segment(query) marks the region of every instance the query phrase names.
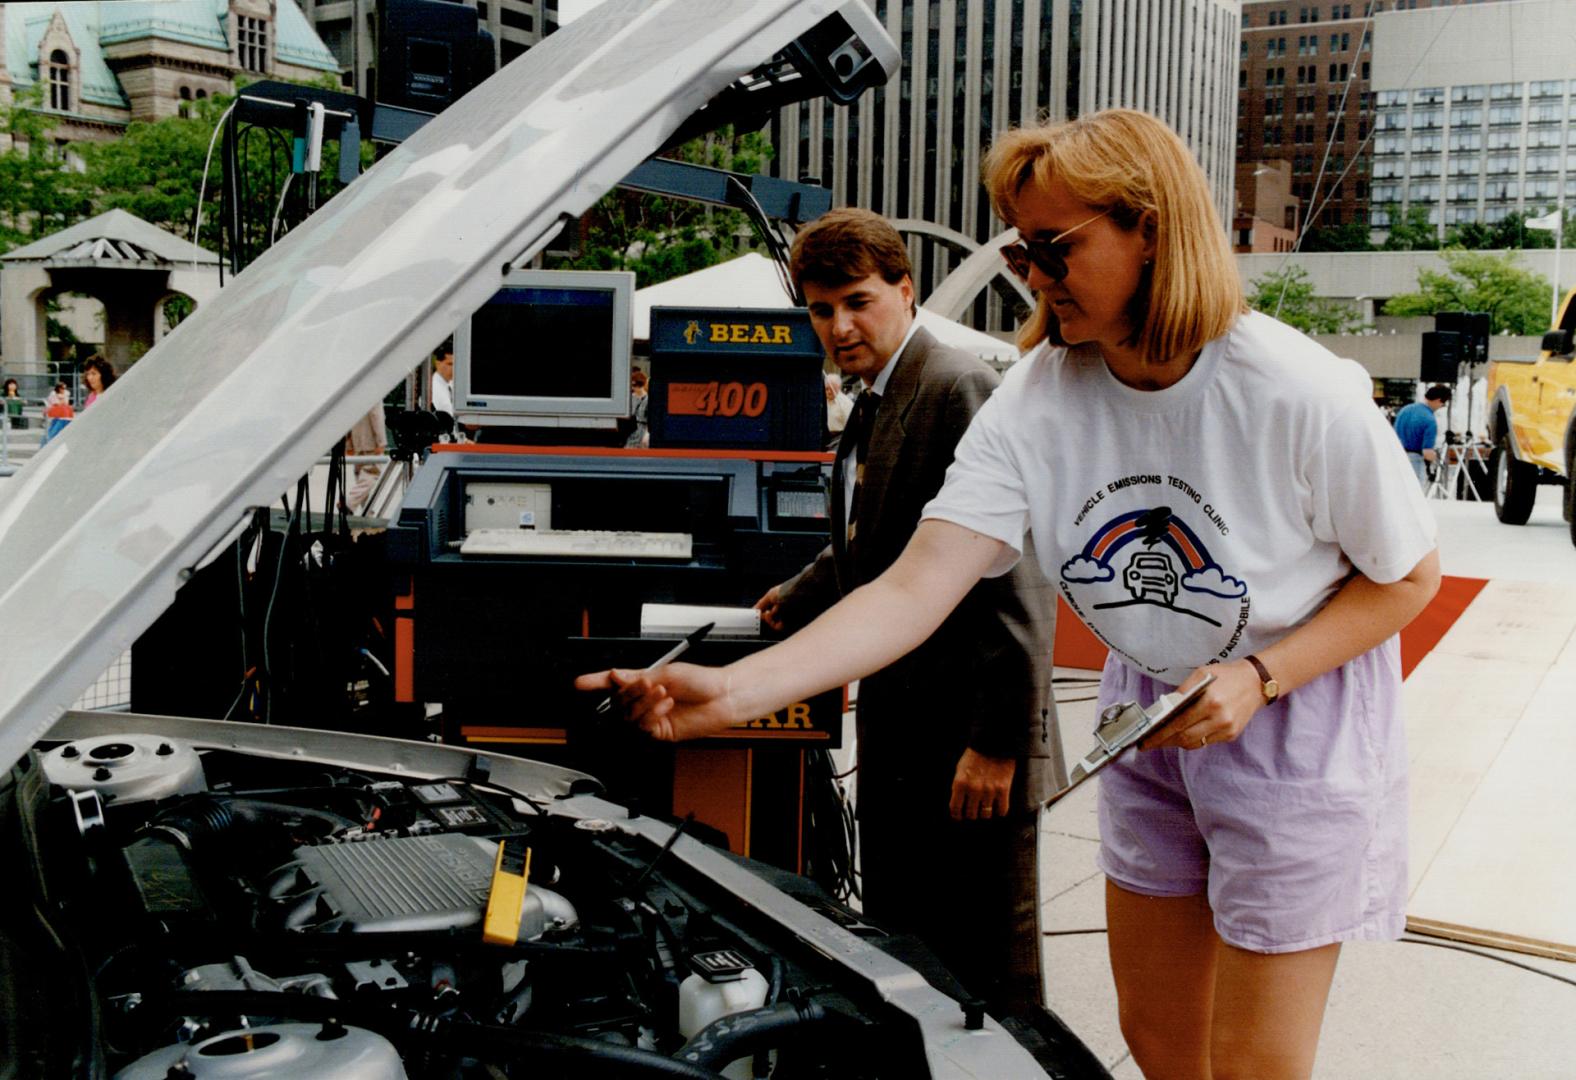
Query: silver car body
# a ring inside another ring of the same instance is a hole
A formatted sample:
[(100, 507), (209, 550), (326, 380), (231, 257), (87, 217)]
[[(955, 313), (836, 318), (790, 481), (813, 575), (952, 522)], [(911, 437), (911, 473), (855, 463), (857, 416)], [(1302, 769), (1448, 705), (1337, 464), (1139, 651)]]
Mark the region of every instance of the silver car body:
[[(41, 738), (133, 730), (175, 733), (200, 745), (434, 776), (462, 773), (466, 750), (318, 731), (66, 711), (73, 700), (167, 608), (184, 577), (236, 533), (250, 507), (272, 503), (406, 372), (493, 293), (501, 269), (546, 245), (562, 216), (582, 213), (707, 101), (841, 6), (844, 0), (606, 0), (441, 114), (270, 250), (169, 336), (16, 476), (0, 482), (0, 764), (9, 768)], [(1026, 1077), (1044, 1073), (995, 1022), (967, 1032), (958, 1006), (910, 969), (701, 845), (682, 838), (671, 852), (857, 975), (918, 1020), (936, 1077)], [(561, 794), (573, 774), (535, 763), (494, 758), (495, 777), (529, 791)], [(617, 807), (583, 796), (559, 803), (568, 813), (617, 816)], [(619, 825), (665, 843), (670, 827), (642, 818)]]

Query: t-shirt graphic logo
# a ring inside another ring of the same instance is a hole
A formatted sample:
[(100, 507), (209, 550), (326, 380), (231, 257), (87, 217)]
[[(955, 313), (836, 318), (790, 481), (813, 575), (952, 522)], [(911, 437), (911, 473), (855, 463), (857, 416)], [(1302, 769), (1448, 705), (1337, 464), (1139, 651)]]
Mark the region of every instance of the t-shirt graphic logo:
[(1246, 597), (1247, 585), (1218, 566), (1196, 532), (1164, 505), (1129, 512), (1113, 518), (1095, 532), (1080, 553), (1061, 566), (1065, 592), (1069, 585), (1099, 586), (1106, 583), (1122, 588), (1095, 588), (1083, 606), (1092, 611), (1151, 605), (1219, 627), (1225, 616), (1235, 616), (1237, 604), (1220, 605), (1219, 601), (1235, 601)]

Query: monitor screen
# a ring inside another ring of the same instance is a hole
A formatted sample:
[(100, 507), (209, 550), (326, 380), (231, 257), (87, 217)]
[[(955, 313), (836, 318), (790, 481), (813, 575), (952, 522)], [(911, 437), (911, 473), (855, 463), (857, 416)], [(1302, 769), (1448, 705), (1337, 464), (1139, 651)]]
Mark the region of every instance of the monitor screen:
[(506, 275), (498, 292), (455, 333), (455, 397), (457, 417), (466, 423), (553, 426), (611, 421), (628, 415), (633, 275), (624, 272), (518, 271)]

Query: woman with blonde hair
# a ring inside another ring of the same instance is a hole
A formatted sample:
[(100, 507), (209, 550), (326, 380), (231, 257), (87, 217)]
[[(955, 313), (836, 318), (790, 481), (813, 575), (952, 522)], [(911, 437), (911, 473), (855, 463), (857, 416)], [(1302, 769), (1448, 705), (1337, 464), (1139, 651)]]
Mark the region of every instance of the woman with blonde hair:
[(616, 686), (630, 716), (659, 739), (703, 735), (881, 666), (922, 640), (979, 577), (1003, 573), (1021, 556), (1025, 534), (1068, 605), (1109, 648), (1099, 702), (1142, 701), (1215, 677), (1198, 702), (1103, 773), (1099, 806), (1110, 947), (1123, 1035), (1149, 1078), (1308, 1077), (1341, 941), (1394, 937), (1404, 928), (1406, 788), (1397, 632), (1433, 597), (1439, 577), (1433, 523), (1395, 438), (1372, 405), (1364, 373), (1279, 322), (1246, 310), (1234, 263), (1201, 170), (1179, 137), (1156, 118), (1116, 109), (1000, 136), (983, 169), (997, 211), (1021, 237), (1003, 253), (1038, 298), (1019, 341), (1028, 351), (976, 417), (925, 520), (895, 566), (786, 643), (719, 670), (676, 664), (651, 677), (619, 670), (581, 678), (582, 687)]

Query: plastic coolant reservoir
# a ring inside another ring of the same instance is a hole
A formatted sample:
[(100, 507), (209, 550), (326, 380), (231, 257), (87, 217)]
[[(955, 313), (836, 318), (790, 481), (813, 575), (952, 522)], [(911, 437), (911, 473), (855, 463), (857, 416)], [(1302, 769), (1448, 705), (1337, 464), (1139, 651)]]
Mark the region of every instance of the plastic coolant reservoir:
[[(767, 1002), (768, 980), (740, 954), (728, 949), (694, 955), (690, 961), (696, 972), (682, 982), (679, 989), (679, 1029), (688, 1040), (715, 1020), (725, 1016), (761, 1008)], [(721, 1071), (721, 1075), (738, 1080), (751, 1080), (751, 1058), (747, 1056), (733, 1061)]]

